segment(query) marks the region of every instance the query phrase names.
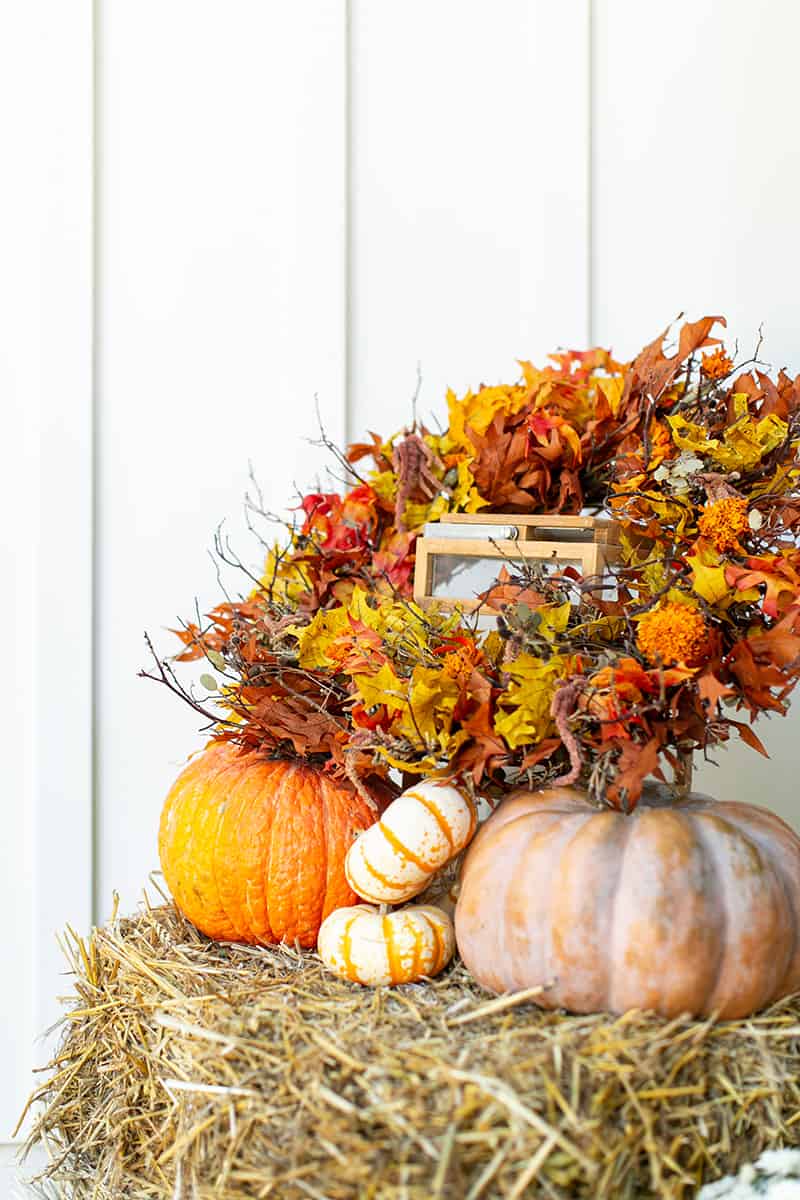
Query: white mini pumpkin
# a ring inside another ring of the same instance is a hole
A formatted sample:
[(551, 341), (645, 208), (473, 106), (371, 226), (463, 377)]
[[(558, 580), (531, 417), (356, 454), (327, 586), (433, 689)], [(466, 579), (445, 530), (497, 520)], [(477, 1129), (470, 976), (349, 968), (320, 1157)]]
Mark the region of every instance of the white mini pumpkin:
[(477, 822), (476, 806), (468, 795), (451, 785), (428, 780), (411, 787), (389, 805), (378, 822), (361, 833), (350, 847), (345, 862), (345, 874), (352, 889), (359, 896), (374, 903), (400, 904), (424, 891), (434, 873), (462, 851), (474, 834)]
[(432, 977), (439, 973), (452, 957), (455, 945), (453, 924), (449, 916), (435, 906), (413, 906), (383, 914), (370, 905), (337, 908), (322, 924), (318, 938), (318, 951), (325, 966), (340, 977), (368, 986), (385, 986), (416, 981), (423, 977)]

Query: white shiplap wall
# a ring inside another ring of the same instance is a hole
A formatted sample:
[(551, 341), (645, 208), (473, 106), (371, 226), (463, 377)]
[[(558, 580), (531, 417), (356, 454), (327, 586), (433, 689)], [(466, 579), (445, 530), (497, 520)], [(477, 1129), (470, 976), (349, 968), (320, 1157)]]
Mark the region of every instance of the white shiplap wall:
[(7, 958), (0, 982), (0, 1142), (9, 1137), (33, 1081), (34, 1038), (56, 1018), (63, 965), (54, 936), (67, 920), (84, 929), (91, 918), (92, 776), (91, 766), (92, 468), (92, 2), (41, 0), (27, 5), (0, 4), (0, 140), (4, 167), (0, 201), (0, 455), (0, 627), (3, 631), (0, 737), (4, 766), (2, 847), (0, 851), (0, 906), (6, 917)]
[[(800, 7), (795, 0), (671, 0), (655, 24), (653, 6), (630, 0), (594, 0), (593, 171), (593, 336), (626, 357), (680, 312), (728, 314), (730, 335), (748, 355), (754, 350), (763, 323), (762, 359), (800, 372), (800, 228), (797, 197), (800, 186), (800, 105), (796, 81), (797, 44), (800, 39)], [(759, 732), (773, 756), (769, 762), (737, 742), (716, 756), (721, 767), (700, 769), (698, 786), (714, 794), (766, 803), (800, 828), (800, 806), (793, 763), (798, 732), (797, 716), (763, 722)]]
[[(0, 123), (18, 189), (3, 192), (0, 248), (8, 289), (0, 299), (5, 446), (3, 551), (15, 568), (0, 596), (2, 626), (19, 632), (6, 654), (1, 729), (14, 731), (0, 902), (19, 919), (12, 933), (16, 973), (0, 984), (3, 1087), (0, 1118), (6, 1131), (28, 1087), (33, 1038), (59, 989), (52, 931), (67, 919), (82, 928), (108, 913), (114, 888), (130, 909), (156, 862), (156, 828), (163, 793), (197, 739), (195, 718), (158, 689), (137, 679), (146, 627), (167, 647), (163, 626), (218, 595), (207, 549), (222, 517), (245, 549), (239, 510), (251, 459), (271, 508), (280, 509), (323, 468), (323, 456), (301, 439), (315, 434), (314, 393), (332, 438), (406, 423), (419, 362), (423, 376), (420, 415), (442, 410), (442, 392), (513, 375), (514, 360), (594, 338), (628, 354), (681, 310), (731, 312), (744, 346), (764, 320), (767, 355), (800, 367), (793, 286), (798, 248), (794, 198), (800, 179), (793, 59), (800, 21), (795, 0), (676, 0), (660, 14), (632, 0), (409, 1), (317, 0), (295, 7), (272, 0), (96, 0), (92, 73), (92, 5), (44, 0), (18, 5), (0, 3)], [(797, 820), (789, 767), (793, 724), (774, 729), (775, 764), (735, 752), (721, 779), (753, 800), (769, 796)]]
[(253, 554), (239, 515), (251, 460), (270, 506), (281, 511), (291, 502), (294, 481), (312, 480), (324, 457), (302, 440), (316, 435), (315, 392), (328, 433), (340, 441), (345, 426), (346, 30), (344, 2), (289, 6), (250, 0), (224, 6), (213, 0), (140, 0), (136, 3), (102, 2), (98, 24), (98, 300), (97, 781), (97, 914), (106, 914), (116, 888), (126, 909), (134, 904), (157, 861), (156, 834), (163, 795), (189, 752), (199, 745), (196, 716), (136, 673), (146, 661), (142, 630), (149, 629), (166, 652), (178, 645), (162, 629), (192, 615), (195, 596), (204, 610), (220, 596), (209, 551), (217, 524), (225, 518), (235, 545)]
[(481, 0), (410, 0), (402, 5), (353, 0), (351, 42), (352, 135), (351, 144), (351, 365), (350, 426), (359, 438), (367, 428), (392, 431), (409, 422), (418, 362), (423, 376), (419, 415), (443, 410), (444, 391), (517, 377), (516, 358), (543, 356), (558, 345), (583, 345), (588, 337), (588, 186), (589, 13), (585, 0), (563, 4), (510, 0), (488, 5)]

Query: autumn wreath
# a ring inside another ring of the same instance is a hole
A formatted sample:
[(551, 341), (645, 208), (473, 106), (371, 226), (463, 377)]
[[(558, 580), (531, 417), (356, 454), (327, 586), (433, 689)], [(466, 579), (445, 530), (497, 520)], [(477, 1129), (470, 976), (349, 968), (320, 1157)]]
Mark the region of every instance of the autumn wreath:
[[(800, 492), (800, 376), (770, 378), (757, 356), (737, 366), (712, 331), (725, 320), (707, 317), (680, 327), (674, 346), (663, 333), (628, 363), (618, 363), (606, 349), (559, 353), (541, 370), (523, 361), (519, 381), (447, 397), (448, 427), (439, 434), (416, 422), (387, 440), (376, 434), (336, 455), (351, 481), (344, 493), (305, 494), (284, 539), (268, 550), (264, 569), (243, 598), (219, 604), (204, 622), (186, 622), (180, 660), (206, 658), (205, 694), (183, 686), (167, 660), (156, 673), (206, 716), (214, 736), (272, 757), (300, 756), (354, 782), (395, 769), (409, 775), (462, 774), (484, 795), (579, 778), (607, 804), (634, 806), (645, 778), (695, 751), (707, 752), (734, 732), (763, 753), (751, 722), (763, 712), (783, 712), (800, 672)], [(482, 511), (605, 514), (619, 523), (621, 553), (602, 589), (569, 566), (556, 575), (507, 563), (487, 598), (501, 614), (494, 629), (481, 629), (470, 614), (422, 609), (411, 600), (415, 542), (425, 524), (453, 512)], [(264, 513), (260, 500), (250, 498), (251, 514)]]

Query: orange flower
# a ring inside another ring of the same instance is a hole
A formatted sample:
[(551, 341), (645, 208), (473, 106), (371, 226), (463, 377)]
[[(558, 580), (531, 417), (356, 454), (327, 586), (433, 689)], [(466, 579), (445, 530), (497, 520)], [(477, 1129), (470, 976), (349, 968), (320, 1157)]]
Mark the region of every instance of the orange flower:
[(723, 346), (718, 346), (714, 351), (702, 356), (701, 371), (708, 379), (718, 380), (727, 376), (733, 369), (733, 362), (726, 353)]
[(698, 529), (701, 535), (709, 540), (719, 552), (734, 550), (739, 548), (738, 539), (750, 531), (746, 498), (725, 497), (706, 505), (698, 521)]
[(637, 637), (637, 645), (649, 662), (668, 665), (678, 663), (690, 664), (702, 661), (708, 654), (709, 631), (703, 616), (698, 610), (678, 602), (670, 602), (646, 612), (640, 619)]
[(445, 677), (453, 679), (462, 690), (466, 687), (474, 669), (474, 655), (467, 646), (462, 646), (457, 649), (446, 653), (442, 663), (442, 667)]

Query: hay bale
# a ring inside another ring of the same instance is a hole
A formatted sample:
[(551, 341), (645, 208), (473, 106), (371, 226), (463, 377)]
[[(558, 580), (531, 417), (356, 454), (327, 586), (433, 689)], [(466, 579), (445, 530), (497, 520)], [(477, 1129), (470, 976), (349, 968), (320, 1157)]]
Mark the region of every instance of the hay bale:
[(375, 992), (332, 978), (313, 953), (211, 944), (169, 905), (109, 924), (85, 942), (71, 934), (68, 943), (77, 994), (58, 1055), (34, 1098), (41, 1104), (31, 1142), (44, 1141), (53, 1160), (46, 1174), (69, 1196), (104, 1200), (256, 1197), (403, 1200), (545, 1197), (692, 1197), (700, 1183), (734, 1171), (769, 1146), (800, 1144), (800, 997), (783, 1001), (755, 1019), (729, 1022), (671, 1020), (635, 1013), (619, 1018), (544, 1013), (522, 997), (490, 998), (457, 963), (434, 982)]

